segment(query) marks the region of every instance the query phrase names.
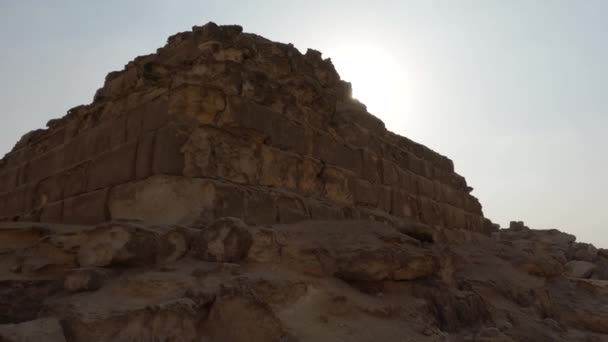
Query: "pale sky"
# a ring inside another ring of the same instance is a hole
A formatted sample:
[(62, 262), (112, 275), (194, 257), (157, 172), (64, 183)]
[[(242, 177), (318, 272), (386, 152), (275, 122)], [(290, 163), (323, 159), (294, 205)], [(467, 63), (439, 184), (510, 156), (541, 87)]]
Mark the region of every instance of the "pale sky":
[(608, 1), (447, 0), (389, 1), (228, 1), (134, 1), (122, 0), (86, 1), (0, 0), (0, 154), (8, 151), (24, 132), (43, 127), (49, 119), (63, 116), (70, 107), (91, 102), (95, 90), (101, 86), (107, 73), (121, 68), (136, 56), (153, 52), (172, 34), (209, 22), (243, 25), (244, 29), (275, 41), (290, 42), (302, 51), (313, 47), (332, 59), (343, 79), (353, 82), (355, 96), (365, 102), (372, 113), (384, 120), (390, 130), (415, 140), (453, 159), (458, 172), (465, 176), (483, 205), (485, 215), (505, 227), (510, 220), (522, 220), (534, 228), (556, 228), (576, 235), (579, 240), (608, 248), (608, 201), (607, 153), (608, 107)]

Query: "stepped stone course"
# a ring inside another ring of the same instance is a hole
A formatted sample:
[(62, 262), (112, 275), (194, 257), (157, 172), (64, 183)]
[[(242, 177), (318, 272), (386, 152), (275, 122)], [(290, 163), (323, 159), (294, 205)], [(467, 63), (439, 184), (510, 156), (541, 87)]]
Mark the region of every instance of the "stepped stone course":
[[(275, 43), (253, 34), (243, 33), (239, 27), (209, 24), (169, 38), (168, 44), (154, 54), (136, 58), (123, 71), (110, 73), (92, 104), (73, 108), (65, 117), (49, 122), (48, 128), (26, 134), (0, 163), (0, 217), (7, 219), (79, 224), (93, 224), (121, 218), (148, 220), (150, 211), (173, 204), (160, 195), (145, 208), (145, 203), (135, 200), (138, 194), (160, 191), (147, 188), (163, 182), (163, 191), (177, 192), (189, 182), (206, 194), (197, 194), (207, 198), (201, 207), (194, 203), (171, 216), (173, 223), (187, 223), (230, 215), (258, 224), (284, 223), (307, 219), (360, 218), (393, 221), (402, 218), (445, 227), (487, 232), (493, 227), (483, 216), (479, 201), (472, 196), (464, 178), (456, 174), (451, 160), (415, 142), (387, 131), (382, 122), (367, 111), (364, 105), (351, 98), (350, 84), (340, 79), (331, 62), (312, 49), (302, 54), (290, 44)], [(121, 204), (137, 202), (138, 210), (121, 210)]]

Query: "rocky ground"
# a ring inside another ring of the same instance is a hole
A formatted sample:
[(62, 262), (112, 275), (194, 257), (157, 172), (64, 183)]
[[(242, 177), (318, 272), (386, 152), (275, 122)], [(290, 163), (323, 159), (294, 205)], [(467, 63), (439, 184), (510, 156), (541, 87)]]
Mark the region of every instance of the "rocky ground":
[(25, 223), (2, 223), (0, 228), (0, 341), (387, 341), (608, 341), (608, 251), (576, 242), (573, 236), (554, 230), (531, 230), (518, 222), (489, 236), (462, 230), (441, 230), (415, 223), (397, 226), (361, 221), (310, 221), (287, 225), (249, 227), (238, 219), (223, 218), (206, 227), (146, 226), (133, 222), (115, 222), (94, 226), (74, 226)]

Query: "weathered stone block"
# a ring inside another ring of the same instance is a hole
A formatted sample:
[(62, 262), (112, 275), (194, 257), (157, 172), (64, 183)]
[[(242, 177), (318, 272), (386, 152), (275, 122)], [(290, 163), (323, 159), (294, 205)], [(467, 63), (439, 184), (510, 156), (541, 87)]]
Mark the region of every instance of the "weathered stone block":
[(89, 169), (87, 186), (88, 190), (93, 190), (128, 182), (134, 179), (134, 169), (137, 143), (132, 142), (121, 146), (111, 151), (104, 153), (91, 162)]
[(183, 149), (185, 156), (185, 163), (184, 174), (189, 177), (215, 177), (237, 183), (252, 184), (257, 184), (260, 176), (261, 167), (260, 146), (253, 142), (244, 140), (217, 129), (201, 128), (191, 134)]
[(373, 152), (367, 149), (362, 149), (362, 166), (363, 178), (373, 183), (378, 183), (382, 181), (382, 176), (380, 162), (380, 158)]
[(217, 220), (200, 232), (200, 233), (193, 242), (191, 247), (191, 251), (194, 256), (205, 261), (234, 263), (241, 261), (247, 257), (248, 252), (252, 245), (253, 241), (251, 231), (244, 222), (237, 218), (231, 217), (228, 217)]
[(418, 199), (420, 204), (419, 213), (419, 217), (422, 222), (433, 225), (439, 225), (443, 222), (441, 212), (439, 205), (430, 198), (420, 197)]
[(328, 166), (323, 169), (322, 178), (324, 182), (325, 197), (334, 202), (340, 204), (352, 204), (354, 200), (353, 197), (354, 190), (353, 192), (352, 181), (356, 178), (353, 174), (348, 172), (348, 171), (329, 166)]
[(454, 229), (466, 229), (466, 213), (462, 210), (453, 206), (447, 205), (442, 205), (442, 213), (444, 224), (446, 227)]
[(386, 132), (385, 126), (383, 122), (379, 119), (371, 114), (366, 112), (365, 109), (357, 105), (351, 101), (347, 101), (345, 102), (338, 102), (335, 115), (341, 119), (341, 121), (347, 121), (353, 122), (360, 126), (377, 134), (381, 134)]
[(399, 169), (397, 170), (398, 176), (398, 187), (404, 190), (409, 193), (416, 195), (418, 194), (418, 190), (417, 185), (414, 180), (417, 176), (411, 172), (405, 170)]
[[(92, 159), (99, 155), (108, 151), (114, 147), (112, 143), (117, 143), (120, 139), (114, 136), (112, 122), (104, 123), (87, 131), (83, 132), (84, 136), (87, 149), (86, 150), (86, 159)], [(76, 161), (76, 163), (84, 161), (85, 157)], [(124, 130), (122, 134), (127, 134)]]
[(62, 216), (62, 220), (64, 223), (75, 224), (94, 224), (103, 222), (109, 219), (106, 204), (108, 193), (107, 188), (95, 191), (69, 198), (64, 201)]
[(375, 188), (377, 195), (376, 195), (378, 199), (378, 203), (377, 208), (387, 213), (392, 213), (392, 195), (393, 189), (389, 186), (376, 185)]
[(304, 157), (298, 165), (297, 186), (298, 191), (304, 195), (313, 196), (321, 196), (323, 189), (323, 184), (320, 176), (323, 169), (323, 165), (314, 159)]
[(56, 201), (58, 202), (50, 203), (46, 204), (42, 209), (40, 219), (41, 222), (52, 223), (61, 223), (62, 221), (63, 201)]
[(155, 146), (156, 132), (149, 132), (141, 136), (137, 142), (137, 148), (135, 164), (135, 179), (138, 180), (146, 178), (152, 175), (154, 148)]
[(78, 195), (86, 191), (87, 187), (87, 177), (89, 164), (88, 162), (77, 166), (63, 173), (63, 177), (62, 181), (63, 187), (63, 198), (74, 197), (72, 196)]
[(152, 174), (164, 174), (179, 175), (183, 174), (184, 164), (184, 156), (182, 150), (182, 148), (187, 139), (186, 133), (179, 130), (176, 127), (168, 126), (161, 129), (157, 132), (154, 144), (154, 152), (152, 160)]
[(423, 160), (421, 160), (421, 164), (420, 175), (425, 178), (432, 179), (433, 179), (434, 175), (433, 174), (433, 166), (429, 163)]
[(215, 135), (215, 131), (205, 128), (199, 128), (191, 134), (188, 140), (183, 147), (184, 157), (184, 175), (188, 177), (215, 177), (217, 174), (217, 163), (212, 140)]
[(35, 189), (34, 202), (34, 207), (38, 208), (44, 206), (48, 203), (57, 201), (63, 198), (63, 191), (64, 187), (62, 174), (57, 174), (46, 178), (39, 182)]
[(267, 107), (236, 97), (230, 97), (228, 103), (227, 109), (222, 113), (218, 121), (221, 126), (235, 129), (242, 132), (243, 129), (252, 130), (264, 136), (267, 144), (283, 150), (293, 151), (301, 155), (305, 155), (310, 153), (312, 142), (312, 138), (310, 133), (305, 126), (295, 122), (290, 121), (286, 116)]
[(413, 218), (417, 217), (417, 214), (420, 206), (418, 202), (417, 198), (409, 194), (402, 190), (395, 189), (392, 193), (392, 208), (391, 213), (396, 216), (400, 217)]
[(298, 198), (294, 197), (281, 196), (277, 200), (277, 205), (279, 213), (279, 223), (292, 223), (304, 220), (310, 219), (310, 216), (306, 207), (303, 201)]
[(8, 169), (0, 174), (0, 193), (5, 192), (11, 191), (17, 187), (18, 176), (19, 172), (19, 167), (14, 167), (9, 169)]
[(433, 179), (439, 181), (440, 183), (448, 185), (447, 184), (449, 183), (447, 175), (449, 174), (445, 171), (439, 168), (435, 167), (434, 169), (433, 167)]
[(451, 187), (446, 185), (443, 185), (443, 193), (445, 197), (445, 202), (450, 205), (455, 207), (458, 201), (458, 195), (456, 191)]
[(453, 173), (450, 174), (448, 174), (448, 184), (452, 186), (454, 189), (461, 190), (466, 190), (467, 188), (467, 184), (465, 178), (457, 174)]
[(270, 134), (270, 138), (268, 143), (281, 149), (292, 151), (301, 155), (310, 155), (312, 150), (312, 132), (303, 125), (288, 121), (284, 118), (281, 118), (280, 125), (276, 125)]
[(444, 156), (441, 156), (441, 161), (439, 164), (441, 169), (442, 169), (450, 173), (452, 173), (455, 171), (454, 168), (454, 164), (452, 160)]
[(369, 182), (365, 180), (360, 179), (356, 179), (353, 183), (354, 183), (354, 194), (355, 204), (360, 205), (376, 207), (378, 203), (377, 191), (376, 193), (374, 186)]
[(449, 204), (445, 204), (444, 203), (440, 204), (440, 209), (444, 228), (454, 229), (453, 222), (454, 222), (453, 215), (451, 208), (452, 208)]
[(323, 161), (330, 165), (332, 165), (349, 170), (359, 175), (362, 175), (362, 156), (360, 151), (344, 144), (336, 140), (332, 137), (324, 133), (316, 132), (313, 138), (313, 147), (312, 152), (314, 157)]
[(260, 191), (251, 191), (247, 193), (246, 204), (246, 214), (245, 218), (247, 223), (255, 225), (268, 224), (272, 224), (278, 222), (278, 212), (276, 206), (276, 199), (273, 194)]
[(65, 169), (81, 163), (89, 159), (88, 156), (88, 136), (82, 134), (75, 137), (71, 140), (64, 146), (62, 154), (63, 154), (64, 158), (62, 166)]
[(218, 113), (224, 110), (226, 105), (225, 100), (225, 96), (221, 90), (192, 85), (186, 85), (170, 93), (169, 99), (169, 115), (180, 114), (185, 114), (197, 118), (202, 124), (210, 124), (214, 123)]
[(142, 133), (144, 133), (161, 128), (167, 123), (170, 117), (169, 113), (168, 96), (161, 96), (151, 101), (146, 103), (139, 107), (136, 111), (141, 113), (142, 121)]
[(96, 99), (117, 97), (127, 92), (132, 88), (135, 87), (138, 77), (137, 68), (133, 67), (129, 67), (124, 71), (118, 72), (114, 72), (107, 75), (105, 83), (103, 88), (99, 89), (95, 97)]
[(395, 164), (385, 159), (381, 159), (382, 171), (382, 183), (386, 185), (398, 185), (399, 183), (399, 174), (397, 170), (397, 168)]
[(56, 148), (30, 161), (25, 168), (25, 182), (30, 183), (34, 183), (53, 174), (58, 172), (62, 169), (64, 153), (64, 150), (60, 148)]
[(484, 226), (483, 217), (473, 214), (466, 212), (465, 213), (465, 222), (466, 229), (477, 232), (483, 233), (484, 231)]
[(335, 154), (329, 159), (329, 163), (333, 164), (337, 166), (353, 172), (357, 175), (362, 176), (362, 158), (361, 151), (346, 145), (341, 144), (337, 143)]
[(482, 212), (482, 206), (477, 198), (471, 195), (466, 195), (465, 194), (464, 199), (465, 204), (463, 209), (472, 213), (481, 214)]
[(445, 203), (446, 201), (446, 196), (444, 192), (444, 185), (440, 182), (438, 180), (434, 180), (433, 183), (435, 197), (434, 199), (439, 202), (441, 203)]
[(424, 170), (423, 172), (424, 165), (424, 161), (412, 155), (410, 159), (409, 160), (409, 167), (410, 171), (418, 175), (424, 175)]
[(124, 115), (115, 119), (109, 123), (110, 145), (111, 149), (121, 145), (125, 143), (127, 139), (126, 140), (127, 134), (126, 129), (127, 119)]
[(33, 193), (33, 187), (28, 185), (24, 185), (17, 188), (11, 192), (6, 194), (4, 199), (3, 208), (4, 216), (9, 217), (20, 216), (32, 209)]
[(124, 184), (113, 188), (109, 195), (108, 207), (112, 219), (121, 219), (138, 220), (153, 224), (189, 224), (212, 218), (208, 215), (213, 211), (217, 191), (214, 182), (205, 180), (171, 176), (160, 176), (156, 175), (142, 181)]
[(418, 191), (416, 192), (421, 196), (433, 199), (435, 197), (434, 186), (433, 182), (430, 180), (424, 177), (418, 176), (414, 176)]
[(314, 200), (312, 200), (307, 203), (311, 214), (311, 218), (314, 220), (340, 220), (344, 219), (344, 212), (341, 208), (334, 206), (321, 202)]
[(9, 193), (0, 193), (0, 221), (8, 219), (10, 215), (8, 211), (7, 202), (10, 195)]
[(269, 108), (236, 96), (232, 96), (227, 99), (226, 110), (222, 112), (218, 119), (218, 124), (223, 127), (243, 129), (251, 129), (266, 136), (270, 136), (278, 122), (286, 120), (283, 115), (274, 111)]
[(126, 140), (130, 142), (139, 139), (143, 132), (143, 118), (144, 112), (138, 107), (132, 111), (127, 114), (126, 129)]
[(327, 134), (319, 131), (314, 131), (313, 142), (312, 156), (315, 158), (327, 163), (331, 163), (334, 159), (336, 153), (336, 149), (337, 141)]
[(398, 167), (399, 168), (403, 170), (409, 170), (411, 169), (410, 164), (410, 160), (415, 157), (414, 155), (406, 151), (401, 150), (393, 146), (391, 146), (391, 150), (392, 160)]
[(246, 191), (240, 187), (230, 184), (218, 183), (216, 186), (216, 196), (214, 204), (214, 218), (229, 217), (245, 218), (246, 209)]
[(261, 150), (261, 155), (262, 163), (260, 183), (262, 185), (293, 190), (297, 190), (298, 180), (298, 166), (301, 162), (301, 160), (297, 155), (269, 147), (263, 146)]

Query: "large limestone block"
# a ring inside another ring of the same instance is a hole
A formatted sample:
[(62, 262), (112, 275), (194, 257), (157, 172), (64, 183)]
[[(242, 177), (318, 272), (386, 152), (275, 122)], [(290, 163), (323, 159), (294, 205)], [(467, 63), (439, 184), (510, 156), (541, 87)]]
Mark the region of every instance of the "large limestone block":
[(259, 155), (259, 144), (238, 136), (232, 135), (225, 131), (203, 127), (193, 132), (183, 148), (185, 162), (184, 175), (191, 177), (210, 177), (223, 179), (231, 182), (243, 184), (254, 184), (258, 182), (261, 162)]
[(153, 224), (186, 224), (194, 222), (200, 219), (202, 215), (209, 212), (213, 208), (216, 195), (216, 188), (212, 182), (204, 180), (173, 176), (154, 176), (143, 181), (121, 185), (111, 190), (108, 205), (111, 218), (118, 219), (137, 220)]
[(107, 219), (106, 210), (107, 188), (95, 191), (86, 193), (75, 197), (69, 198), (64, 201), (63, 207), (62, 220), (64, 223), (77, 224), (94, 224), (106, 221)]

